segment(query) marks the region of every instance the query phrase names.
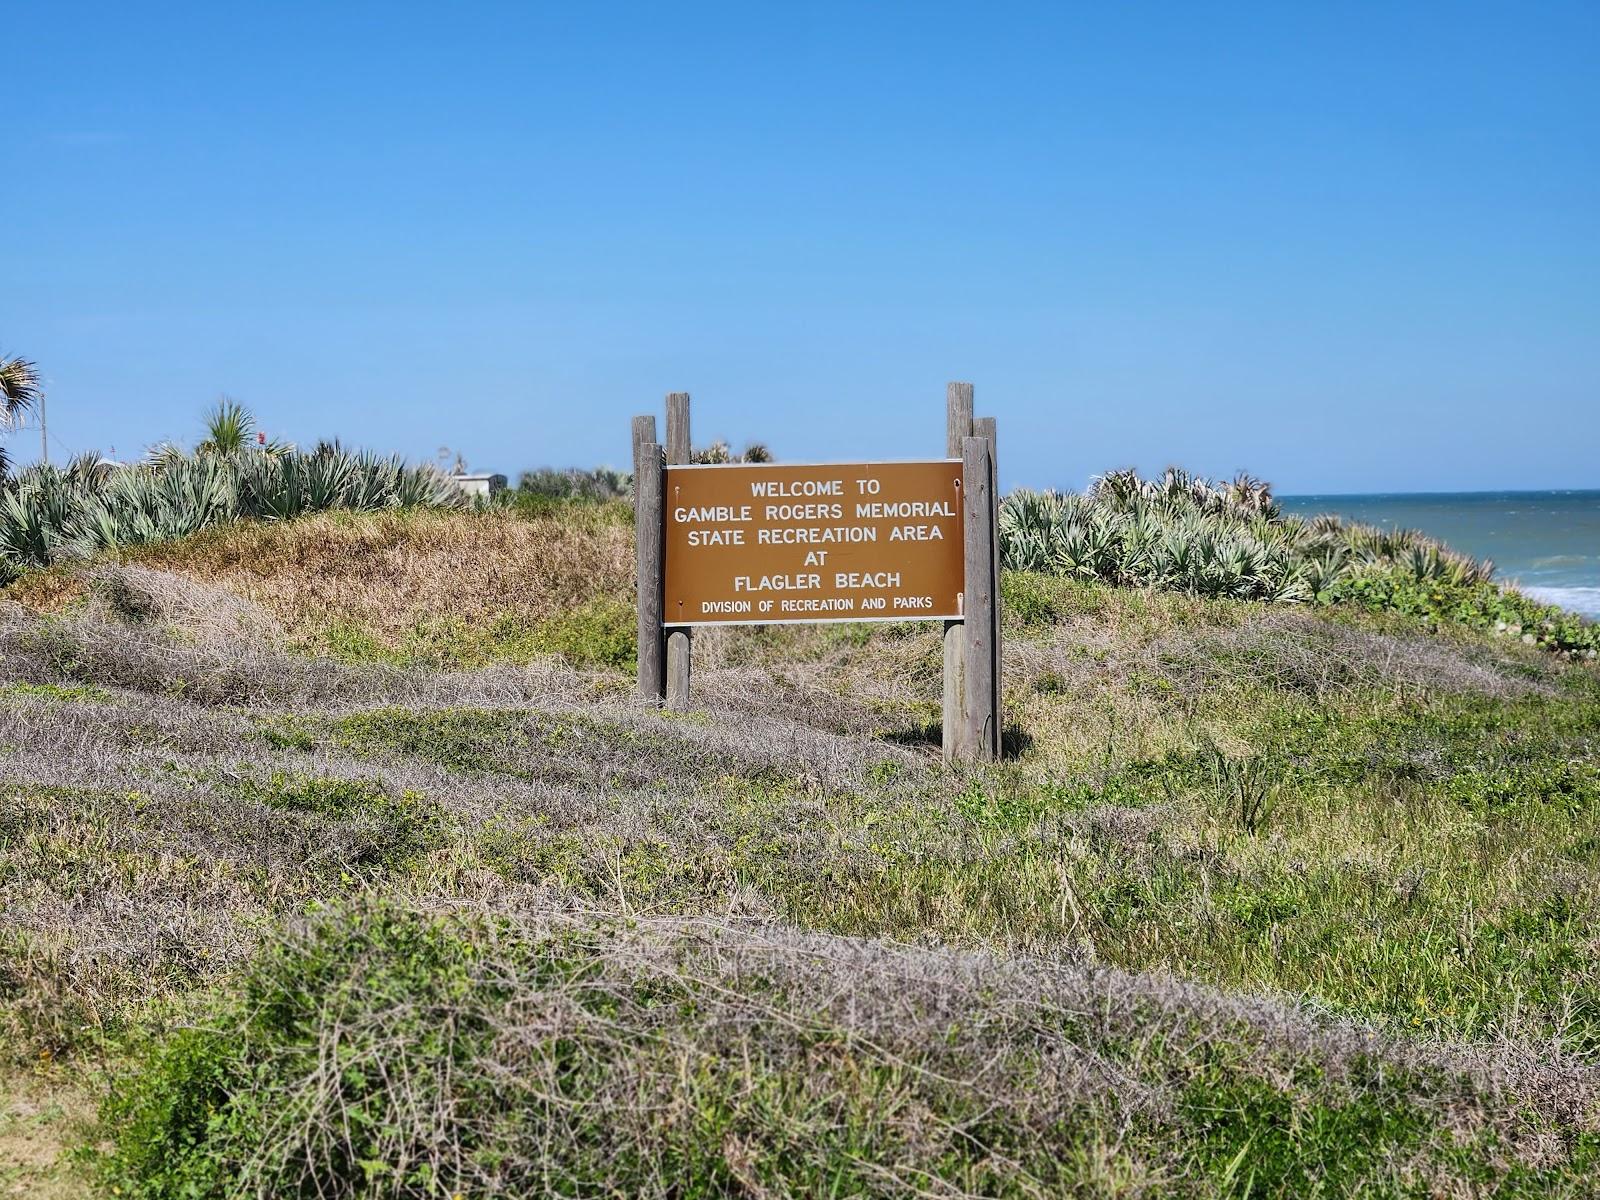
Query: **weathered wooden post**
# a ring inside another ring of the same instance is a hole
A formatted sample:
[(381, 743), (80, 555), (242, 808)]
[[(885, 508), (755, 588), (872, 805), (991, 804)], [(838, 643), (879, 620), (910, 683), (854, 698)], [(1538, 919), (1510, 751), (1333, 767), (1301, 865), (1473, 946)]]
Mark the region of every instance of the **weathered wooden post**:
[[(943, 756), (948, 761), (969, 757), (971, 752), (964, 739), (964, 733), (968, 726), (966, 707), (966, 675), (965, 632), (964, 619), (960, 621), (947, 621), (944, 630), (944, 661), (942, 731)], [(946, 458), (963, 459), (965, 439), (973, 434), (973, 384), (952, 381), (947, 386), (947, 435)], [(965, 536), (971, 540), (970, 528)]]
[(991, 494), (991, 509), (989, 529), (991, 538), (992, 586), (992, 637), (993, 687), (992, 708), (995, 725), (995, 757), (1003, 753), (1003, 662), (1001, 628), (1001, 593), (1002, 547), (999, 522), (1000, 488), (997, 460), (997, 420), (991, 416), (974, 419), (974, 435), (988, 441)]
[(636, 533), (638, 695), (643, 701), (659, 704), (666, 700), (665, 658), (662, 631), (663, 601), (663, 493), (662, 449), (656, 438), (655, 417), (649, 415), (634, 417), (632, 428), (634, 459), (634, 490)]
[(1000, 744), (995, 699), (994, 620), (995, 608), (994, 538), (992, 532), (993, 496), (990, 443), (987, 438), (967, 437), (963, 444), (965, 584), (962, 633), (964, 666), (963, 691), (963, 726), (956, 742), (961, 757), (979, 759), (995, 758)]
[[(689, 703), (691, 675), (692, 631), (687, 628), (673, 628), (667, 633), (665, 668), (665, 704), (670, 709), (686, 709)], [(689, 463), (692, 457), (690, 427), (690, 397), (688, 393), (676, 392), (666, 396), (666, 464), (680, 465)]]

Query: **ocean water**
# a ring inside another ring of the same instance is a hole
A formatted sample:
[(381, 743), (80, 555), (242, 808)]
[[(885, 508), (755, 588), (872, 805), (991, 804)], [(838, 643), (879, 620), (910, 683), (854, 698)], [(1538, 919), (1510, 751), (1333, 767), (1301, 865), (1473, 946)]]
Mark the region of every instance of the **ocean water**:
[(1334, 512), (1347, 519), (1381, 526), (1419, 529), (1458, 550), (1495, 563), (1497, 579), (1512, 582), (1539, 599), (1600, 619), (1600, 490), (1569, 491), (1292, 496), (1279, 498), (1285, 511), (1305, 515)]

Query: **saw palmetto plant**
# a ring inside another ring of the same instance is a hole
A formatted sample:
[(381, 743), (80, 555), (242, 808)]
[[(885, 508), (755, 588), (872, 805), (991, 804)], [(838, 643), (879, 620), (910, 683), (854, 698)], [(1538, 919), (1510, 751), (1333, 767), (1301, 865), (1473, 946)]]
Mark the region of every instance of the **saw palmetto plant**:
[(266, 453), (242, 451), (255, 425), (248, 411), (217, 411), (208, 422), (208, 439), (192, 453), (165, 443), (138, 465), (111, 468), (92, 454), (78, 457), (64, 467), (39, 464), (0, 484), (0, 579), (63, 560), (83, 558), (102, 550), (178, 538), (221, 522), (239, 519), (281, 520), (307, 513), (335, 509), (372, 510), (409, 507), (452, 507), (461, 504), (459, 493), (445, 476), (430, 466), (410, 466), (400, 459), (330, 447), (308, 455), (282, 448)]
[(1004, 562), (1008, 568), (1072, 576), (1125, 586), (1146, 586), (1198, 595), (1306, 603), (1326, 594), (1339, 582), (1365, 572), (1401, 570), (1418, 580), (1464, 585), (1488, 582), (1493, 569), (1413, 530), (1383, 530), (1324, 516), (1308, 520), (1283, 514), (1268, 484), (1244, 474), (1221, 484), (1171, 467), (1158, 479), (1144, 480), (1131, 470), (1114, 471), (1096, 479), (1085, 494), (1020, 490), (1009, 495), (1001, 505), (1000, 521)]
[(222, 397), (204, 416), (205, 435), (196, 448), (197, 453), (213, 455), (226, 455), (239, 453), (253, 448), (268, 455), (281, 455), (289, 449), (284, 443), (270, 439), (256, 444), (257, 422), (250, 409), (227, 397)]

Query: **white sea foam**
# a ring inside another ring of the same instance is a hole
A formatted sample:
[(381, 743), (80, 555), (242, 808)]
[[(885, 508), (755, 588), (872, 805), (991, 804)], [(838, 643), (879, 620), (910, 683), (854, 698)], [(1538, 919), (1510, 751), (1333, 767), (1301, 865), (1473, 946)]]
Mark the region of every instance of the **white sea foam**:
[(1542, 602), (1562, 607), (1600, 620), (1600, 587), (1588, 586), (1574, 587), (1530, 586), (1521, 588), (1526, 594)]

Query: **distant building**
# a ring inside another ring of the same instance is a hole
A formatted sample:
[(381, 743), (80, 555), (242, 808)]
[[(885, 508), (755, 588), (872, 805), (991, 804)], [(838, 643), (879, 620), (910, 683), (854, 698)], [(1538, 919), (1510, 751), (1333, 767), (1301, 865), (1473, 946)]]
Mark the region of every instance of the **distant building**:
[(507, 487), (507, 478), (504, 474), (484, 473), (457, 473), (450, 477), (468, 498), (480, 497), (487, 499), (491, 498)]

